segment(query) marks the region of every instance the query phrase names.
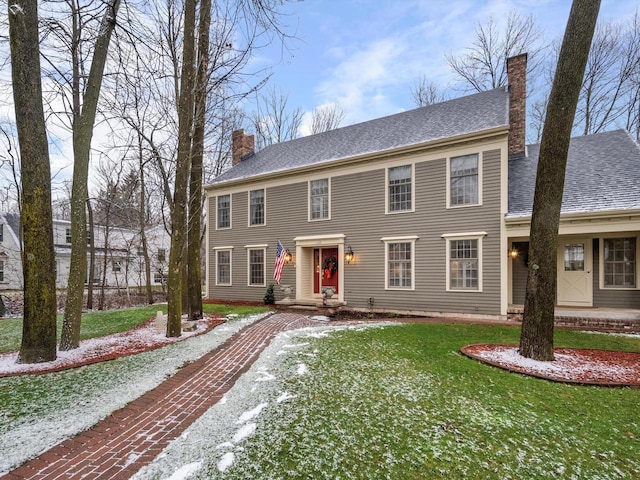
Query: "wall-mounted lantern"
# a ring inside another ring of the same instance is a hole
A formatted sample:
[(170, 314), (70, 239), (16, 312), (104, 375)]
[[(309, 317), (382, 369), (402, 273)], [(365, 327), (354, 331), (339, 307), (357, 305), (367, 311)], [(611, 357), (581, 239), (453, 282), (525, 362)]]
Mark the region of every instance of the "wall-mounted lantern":
[(353, 261), (354, 257), (354, 253), (351, 246), (349, 245), (346, 250), (345, 255), (345, 260), (347, 264), (349, 264)]

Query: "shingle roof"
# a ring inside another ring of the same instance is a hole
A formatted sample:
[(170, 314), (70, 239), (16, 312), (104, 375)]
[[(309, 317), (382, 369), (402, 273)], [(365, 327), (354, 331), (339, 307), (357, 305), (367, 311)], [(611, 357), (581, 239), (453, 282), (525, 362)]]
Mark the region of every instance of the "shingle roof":
[[(640, 146), (624, 129), (608, 132), (573, 138), (569, 149), (561, 213), (574, 213), (634, 209), (640, 208)], [(531, 216), (540, 144), (527, 146), (527, 156), (515, 156), (509, 159), (509, 202), (508, 217)]]
[(398, 148), (485, 130), (508, 125), (508, 91), (504, 88), (499, 88), (365, 122), (326, 132), (268, 146), (243, 160), (238, 164), (215, 179), (213, 184), (234, 180), (246, 179), (259, 175), (280, 172), (301, 167), (368, 154), (378, 153)]

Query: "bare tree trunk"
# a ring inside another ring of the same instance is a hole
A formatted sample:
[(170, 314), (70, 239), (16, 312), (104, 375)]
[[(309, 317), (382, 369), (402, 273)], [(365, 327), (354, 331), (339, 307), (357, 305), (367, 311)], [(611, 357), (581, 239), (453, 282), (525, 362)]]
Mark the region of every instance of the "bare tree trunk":
[(149, 305), (153, 304), (154, 300), (151, 282), (151, 264), (149, 256), (146, 234), (146, 201), (145, 178), (144, 168), (145, 164), (143, 160), (142, 138), (138, 131), (139, 160), (140, 188), (140, 202), (139, 219), (141, 242), (142, 250), (144, 258), (145, 274), (145, 281), (147, 300)]
[(51, 361), (56, 358), (56, 304), (55, 261), (52, 220), (50, 170), (48, 146), (42, 102), (42, 97), (37, 2), (26, 0), (10, 0), (8, 5), (13, 94), (16, 120), (22, 163), (22, 228), (24, 244), (23, 263), (24, 285), (24, 302), (23, 331), (19, 359), (20, 363), (33, 363)]
[(168, 296), (167, 337), (179, 337), (181, 333), (182, 293), (182, 283), (181, 278), (184, 265), (186, 243), (185, 238), (186, 211), (187, 203), (187, 191), (191, 158), (191, 133), (193, 122), (194, 56), (194, 44), (196, 0), (186, 0), (185, 7), (184, 33), (182, 67), (178, 114), (179, 123), (178, 134), (178, 146), (173, 203), (171, 241), (167, 282)]
[(209, 35), (211, 15), (211, 0), (201, 0), (200, 9), (200, 18), (198, 42), (198, 65), (195, 94), (195, 107), (194, 134), (192, 144), (192, 153), (190, 177), (190, 189), (188, 231), (188, 268), (189, 320), (195, 320), (203, 318), (201, 266), (201, 235), (203, 164), (203, 157), (206, 107), (207, 101), (207, 86), (209, 58)]
[(91, 201), (87, 198), (87, 207), (89, 230), (89, 266), (87, 278), (87, 310), (93, 310), (93, 283), (95, 268), (95, 233), (93, 215), (93, 210), (91, 205)]
[[(86, 215), (85, 206), (88, 196), (88, 189), (87, 185), (91, 142), (97, 107), (110, 40), (116, 24), (116, 17), (120, 4), (120, 0), (110, 0), (107, 5), (95, 46), (81, 112), (79, 105), (74, 105), (73, 138), (74, 158), (74, 166), (71, 205), (71, 222), (72, 248), (66, 299), (60, 346), (60, 350), (70, 350), (79, 347), (81, 319), (87, 259), (86, 224)], [(74, 56), (74, 75), (79, 58)], [(79, 97), (79, 92), (74, 92), (75, 97)]]
[(531, 225), (531, 234), (529, 252), (529, 268), (519, 352), (523, 356), (537, 360), (549, 361), (554, 359), (553, 342), (557, 268), (557, 240), (567, 158), (572, 127), (590, 47), (600, 6), (600, 0), (574, 0), (569, 16), (549, 101), (541, 142)]

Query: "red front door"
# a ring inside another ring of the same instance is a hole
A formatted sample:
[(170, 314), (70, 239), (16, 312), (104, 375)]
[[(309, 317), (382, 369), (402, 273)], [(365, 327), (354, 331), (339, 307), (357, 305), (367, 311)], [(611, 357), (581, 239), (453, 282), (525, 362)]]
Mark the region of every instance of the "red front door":
[(338, 292), (338, 248), (316, 248), (314, 251), (314, 294), (320, 294), (322, 287), (326, 287), (330, 286), (334, 287), (336, 295)]

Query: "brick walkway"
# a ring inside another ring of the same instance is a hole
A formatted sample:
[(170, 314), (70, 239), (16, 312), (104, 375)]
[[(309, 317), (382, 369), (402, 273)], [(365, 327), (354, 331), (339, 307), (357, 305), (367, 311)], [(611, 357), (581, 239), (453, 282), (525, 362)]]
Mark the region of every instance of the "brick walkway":
[(45, 479), (107, 479), (111, 480), (128, 479), (144, 466), (152, 462), (163, 449), (220, 399), (233, 385), (242, 373), (246, 372), (274, 336), (283, 331), (316, 324), (303, 315), (291, 313), (279, 313), (242, 329), (222, 345), (181, 370), (158, 386), (100, 422), (90, 429), (66, 440), (0, 478), (0, 480)]

